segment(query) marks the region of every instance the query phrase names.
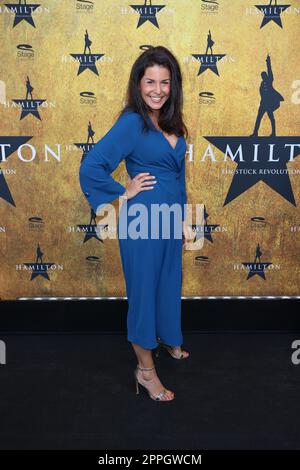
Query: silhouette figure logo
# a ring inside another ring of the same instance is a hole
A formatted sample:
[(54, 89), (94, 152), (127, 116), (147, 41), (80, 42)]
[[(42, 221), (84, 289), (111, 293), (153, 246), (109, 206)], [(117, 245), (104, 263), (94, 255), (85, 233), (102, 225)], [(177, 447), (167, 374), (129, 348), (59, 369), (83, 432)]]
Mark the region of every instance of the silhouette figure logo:
[(38, 107), (47, 101), (44, 99), (34, 99), (33, 96), (33, 92), (34, 88), (33, 88), (29, 78), (27, 75), (26, 84), (26, 98), (24, 99), (13, 99), (12, 101), (19, 105), (22, 109), (20, 119), (21, 120), (25, 117), (31, 114), (38, 119), (41, 120), (40, 113), (39, 115)]
[[(103, 241), (101, 237), (101, 233), (102, 229), (106, 230), (108, 226), (107, 224), (101, 225), (96, 223), (96, 214), (92, 208), (90, 208), (90, 220), (89, 224), (81, 224), (77, 225), (79, 231), (85, 233), (84, 243), (89, 240), (95, 238), (103, 243)], [(93, 130), (91, 122), (89, 120), (87, 128), (87, 141), (83, 143), (75, 143), (75, 146), (83, 150), (82, 159), (81, 157), (81, 164), (85, 158), (87, 154), (94, 146), (94, 139), (95, 131)], [(87, 195), (88, 197), (88, 193), (84, 193)], [(92, 141), (90, 144), (90, 140)]]
[(272, 132), (269, 136), (276, 137), (276, 128), (274, 115), (274, 111), (278, 109), (280, 106), (281, 101), (285, 101), (284, 100), (283, 96), (277, 91), (273, 88), (273, 83), (274, 79), (271, 64), (271, 59), (268, 54), (266, 61), (267, 65), (267, 72), (265, 71), (261, 72), (262, 81), (260, 85), (260, 92), (261, 100), (254, 129), (252, 136), (257, 136), (261, 121), (266, 112), (271, 122), (272, 128)]
[(41, 249), (41, 248), (38, 242), (36, 250), (36, 258), (35, 262), (33, 262), (23, 263), (30, 272), (31, 270), (31, 280), (35, 279), (39, 275), (43, 277), (48, 280), (50, 280), (48, 273), (48, 270), (56, 263), (52, 262), (43, 262), (43, 258), (44, 254)]
[[(267, 71), (264, 71), (260, 74), (262, 79), (259, 90), (260, 94), (260, 102), (254, 127), (253, 133), (248, 137), (238, 136), (205, 136), (204, 138), (224, 153), (224, 161), (230, 159), (237, 164), (232, 181), (225, 200), (224, 206), (245, 192), (257, 183), (262, 181), (278, 194), (282, 196), (285, 200), (296, 206), (293, 192), (289, 175), (294, 170), (287, 168), (287, 162), (293, 162), (295, 157), (300, 154), (300, 137), (277, 136), (274, 111), (278, 110), (284, 98), (273, 86), (274, 78), (269, 54), (266, 59)], [(268, 116), (271, 126), (271, 132), (268, 137), (258, 136), (258, 133), (264, 114)], [(208, 151), (215, 161), (214, 153), (209, 145)]]
[[(93, 130), (91, 122), (89, 121), (87, 128), (87, 137), (86, 142), (73, 143), (78, 148), (83, 151), (83, 152), (80, 164), (81, 163), (82, 163), (85, 158), (87, 154), (94, 146), (94, 139), (95, 131)], [(90, 144), (90, 140), (92, 141)]]
[(84, 37), (84, 50), (83, 54), (79, 53), (71, 53), (70, 55), (75, 59), (80, 62), (78, 71), (77, 76), (86, 70), (89, 70), (99, 76), (98, 70), (96, 64), (96, 63), (101, 57), (105, 55), (100, 53), (93, 54), (91, 50), (92, 41), (89, 36), (87, 29), (86, 29)]
[(263, 253), (259, 244), (258, 242), (256, 249), (255, 256), (255, 257), (253, 262), (243, 262), (242, 265), (246, 267), (249, 271), (248, 273), (247, 280), (256, 275), (257, 275), (265, 280), (266, 280), (265, 274), (265, 270), (273, 263), (269, 262), (262, 262), (261, 260)]
[(212, 37), (211, 31), (209, 30), (207, 37), (207, 44), (205, 54), (192, 54), (193, 57), (197, 59), (200, 63), (200, 67), (198, 72), (198, 76), (208, 70), (210, 70), (214, 73), (219, 76), (219, 72), (217, 66), (217, 62), (221, 59), (227, 55), (225, 54), (214, 54), (213, 51), (213, 47), (215, 43)]

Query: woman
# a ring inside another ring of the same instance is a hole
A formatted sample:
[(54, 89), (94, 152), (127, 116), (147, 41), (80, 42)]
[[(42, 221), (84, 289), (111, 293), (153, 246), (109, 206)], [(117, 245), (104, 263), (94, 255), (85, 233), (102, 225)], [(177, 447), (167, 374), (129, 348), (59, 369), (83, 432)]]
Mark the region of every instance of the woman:
[[(175, 359), (183, 359), (190, 354), (182, 350), (181, 313), (182, 259), (182, 242), (186, 240), (188, 234), (184, 220), (184, 205), (187, 201), (185, 182), (185, 161), (186, 143), (183, 135), (188, 133), (182, 119), (182, 78), (178, 62), (171, 52), (163, 46), (149, 48), (140, 55), (133, 65), (128, 84), (126, 104), (115, 124), (87, 155), (80, 167), (80, 180), (81, 188), (95, 212), (118, 197), (125, 201), (119, 214), (118, 227), (118, 238), (129, 306), (127, 319), (128, 339), (132, 344), (138, 360), (138, 365), (135, 371), (136, 387), (139, 394), (139, 384), (143, 385), (148, 391), (150, 397), (157, 401), (171, 401), (175, 393), (164, 388), (156, 373), (151, 350), (163, 345)], [(155, 238), (120, 237), (120, 224), (127, 216), (126, 229), (135, 218), (130, 211), (136, 203), (149, 210), (144, 218), (144, 227), (158, 228), (151, 217), (151, 209), (154, 204), (179, 205), (180, 215), (176, 210), (168, 226), (170, 233), (170, 238), (164, 238), (160, 226)], [(111, 174), (124, 158), (130, 179), (125, 187), (112, 178)], [(180, 222), (180, 238), (173, 236)]]

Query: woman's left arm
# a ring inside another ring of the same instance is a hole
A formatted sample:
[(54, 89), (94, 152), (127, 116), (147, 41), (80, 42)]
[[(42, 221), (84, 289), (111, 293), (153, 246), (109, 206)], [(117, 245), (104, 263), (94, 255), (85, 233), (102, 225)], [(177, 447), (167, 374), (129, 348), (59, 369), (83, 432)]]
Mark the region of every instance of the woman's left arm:
[(79, 180), (81, 189), (90, 205), (96, 213), (104, 207), (125, 193), (126, 189), (123, 185), (113, 178), (112, 174), (122, 160), (124, 160), (133, 150), (139, 137), (139, 118), (137, 113), (129, 112), (122, 114), (110, 129), (93, 147), (86, 155), (80, 166), (79, 173)]

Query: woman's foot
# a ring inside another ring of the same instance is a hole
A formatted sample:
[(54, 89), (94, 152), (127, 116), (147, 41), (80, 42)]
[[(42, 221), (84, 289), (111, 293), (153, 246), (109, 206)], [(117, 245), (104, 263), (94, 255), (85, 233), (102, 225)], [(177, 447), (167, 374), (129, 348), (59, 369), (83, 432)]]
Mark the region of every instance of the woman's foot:
[(186, 351), (182, 350), (181, 346), (170, 346), (162, 341), (161, 338), (157, 337), (158, 346), (157, 347), (155, 352), (155, 356), (158, 357), (159, 355), (160, 348), (165, 348), (172, 357), (176, 359), (185, 359), (189, 357), (190, 353)]
[[(160, 394), (163, 390), (166, 390), (161, 400), (172, 400), (174, 397), (174, 392), (171, 391), (167, 389), (165, 389), (157, 375), (155, 368), (151, 370), (140, 370), (138, 367), (137, 372), (137, 376), (145, 385), (147, 389), (152, 395), (156, 396)], [(141, 369), (142, 368), (144, 367), (140, 365)]]
[(180, 358), (183, 353), (183, 358), (185, 358), (189, 357), (189, 352), (182, 350), (180, 346), (178, 347), (170, 347), (170, 349), (174, 355), (178, 358)]

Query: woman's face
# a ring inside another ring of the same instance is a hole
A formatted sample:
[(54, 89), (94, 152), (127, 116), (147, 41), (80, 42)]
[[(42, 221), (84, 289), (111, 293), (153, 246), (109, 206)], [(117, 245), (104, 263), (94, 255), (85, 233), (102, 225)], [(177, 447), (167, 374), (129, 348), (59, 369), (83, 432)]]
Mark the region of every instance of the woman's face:
[(141, 95), (143, 99), (146, 103), (154, 112), (160, 110), (169, 97), (170, 95), (171, 79), (169, 70), (165, 66), (156, 65), (146, 68), (144, 75), (140, 81), (140, 85)]

